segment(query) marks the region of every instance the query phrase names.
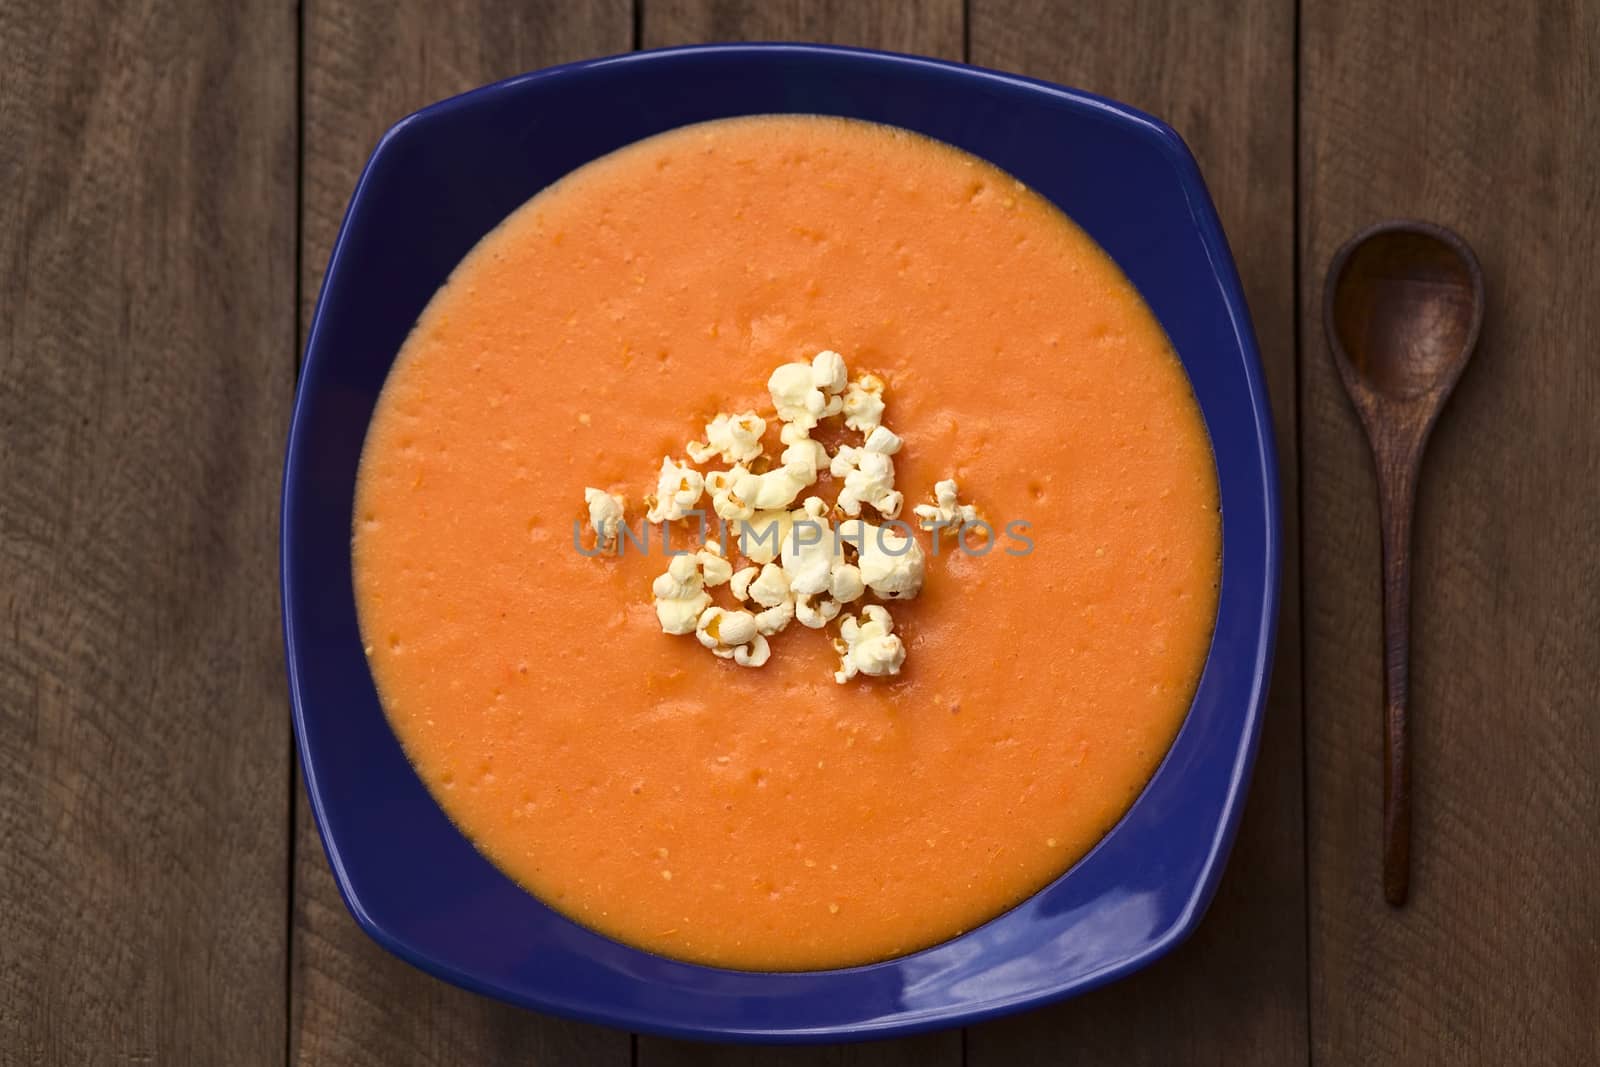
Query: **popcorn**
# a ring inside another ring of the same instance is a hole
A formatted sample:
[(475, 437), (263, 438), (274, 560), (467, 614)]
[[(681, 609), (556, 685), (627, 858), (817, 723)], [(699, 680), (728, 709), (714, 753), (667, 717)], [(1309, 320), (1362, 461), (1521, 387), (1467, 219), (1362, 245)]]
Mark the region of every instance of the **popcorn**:
[(860, 569), (854, 565), (841, 561), (833, 567), (830, 577), (829, 594), (832, 599), (842, 604), (852, 602), (859, 599), (864, 595), (866, 588)]
[(867, 433), (881, 423), (885, 407), (882, 397), (886, 385), (881, 379), (867, 373), (849, 384), (843, 398), (841, 407), (845, 417), (845, 423), (848, 428)]
[(846, 616), (840, 627), (840, 637), (833, 642), (841, 657), (841, 667), (834, 675), (836, 683), (843, 684), (859, 674), (878, 677), (898, 674), (904, 662), (906, 651), (902, 639), (893, 633), (893, 621), (887, 609), (876, 604), (864, 607), (859, 616)]
[(768, 510), (786, 507), (791, 504), (800, 492), (816, 480), (816, 471), (812, 467), (810, 479), (806, 478), (806, 470), (798, 465), (792, 467), (786, 465), (762, 474), (745, 473), (733, 482), (733, 495), (740, 501), (757, 510)]
[(686, 599), (701, 591), (704, 585), (695, 555), (684, 553), (673, 556), (666, 572), (656, 578), (652, 586), (653, 595), (657, 600)]
[(860, 465), (846, 470), (843, 476), (844, 483), (838, 495), (837, 506), (845, 515), (860, 516), (863, 503), (869, 504), (885, 518), (896, 518), (903, 504), (903, 495), (893, 489), (895, 475), (892, 461), (889, 456), (877, 453), (862, 451), (853, 457)]
[(749, 594), (749, 587), (760, 572), (760, 568), (755, 566), (748, 566), (732, 574), (730, 580), (730, 590), (736, 600), (740, 602), (749, 602), (751, 598)]
[(766, 422), (752, 411), (734, 415), (719, 412), (705, 428), (707, 443), (692, 442), (685, 447), (689, 455), (696, 463), (706, 463), (715, 457), (728, 464), (748, 463), (762, 453), (761, 439), (766, 429)]
[(760, 567), (746, 567), (732, 579), (731, 590), (739, 602), (761, 606), (765, 610), (755, 613), (756, 627), (761, 634), (771, 636), (784, 630), (794, 618), (794, 601), (789, 589), (787, 576), (781, 567), (772, 562)]
[[(749, 667), (763, 666), (771, 657), (770, 638), (794, 623), (820, 630), (842, 616), (835, 646), (842, 660), (834, 679), (842, 684), (859, 675), (884, 676), (900, 673), (907, 651), (886, 607), (871, 603), (852, 616), (843, 609), (871, 593), (882, 599), (909, 599), (921, 592), (926, 566), (923, 549), (896, 520), (905, 500), (895, 488), (894, 457), (904, 441), (883, 424), (885, 383), (870, 373), (851, 381), (844, 359), (836, 352), (824, 350), (808, 361), (777, 366), (767, 382), (779, 420), (782, 450), (775, 463), (762, 444), (769, 423), (755, 412), (718, 413), (705, 426), (705, 442), (690, 442), (685, 449), (695, 463), (721, 462), (728, 467), (702, 474), (683, 461), (664, 456), (648, 510), (649, 522), (672, 522), (686, 517), (705, 495), (751, 565), (735, 570), (729, 551), (715, 538), (688, 554), (677, 554), (651, 585), (657, 619), (666, 634), (692, 634), (715, 655)], [(959, 502), (956, 482), (947, 479), (934, 485), (933, 502), (913, 509), (924, 530), (976, 521), (976, 508)], [(589, 520), (601, 548), (616, 545), (626, 505), (624, 496), (585, 488)], [(860, 446), (841, 445), (833, 456), (811, 433), (821, 420), (842, 414), (847, 427), (863, 434)], [(792, 505), (827, 470), (840, 485), (833, 505), (815, 494)], [(716, 607), (707, 589), (727, 585), (739, 607)], [(865, 505), (889, 522), (880, 527), (860, 517)], [(833, 515), (849, 516), (835, 527)]]
[(770, 646), (758, 629), (755, 616), (745, 610), (729, 611), (713, 606), (705, 609), (698, 618), (695, 633), (700, 643), (721, 658), (731, 658), (741, 666), (762, 666), (770, 657)]
[(870, 504), (885, 518), (897, 518), (903, 503), (903, 495), (894, 490), (895, 471), (891, 456), (902, 448), (902, 439), (886, 428), (880, 425), (873, 428), (862, 447), (840, 446), (830, 464), (830, 474), (844, 481), (836, 502), (841, 513), (851, 516), (860, 516), (862, 503)]
[(748, 600), (767, 608), (777, 607), (791, 598), (791, 584), (788, 576), (783, 568), (773, 563), (768, 563), (761, 568), (758, 577), (748, 585)]
[(808, 628), (817, 629), (823, 628), (839, 614), (841, 607), (839, 602), (830, 598), (816, 599), (819, 594), (797, 594), (794, 600), (795, 619)]
[(863, 447), (866, 451), (888, 455), (893, 455), (899, 452), (903, 444), (903, 440), (896, 434), (880, 424), (872, 429), (866, 436)]
[(811, 364), (813, 386), (830, 396), (838, 395), (847, 387), (848, 371), (845, 362), (840, 354), (831, 350), (824, 350), (814, 357)]
[(794, 599), (794, 618), (807, 627), (820, 628), (839, 615), (843, 605), (863, 597), (866, 587), (859, 568), (844, 559), (838, 531), (825, 518), (828, 505), (819, 497), (809, 497), (801, 508), (792, 513), (792, 530), (783, 547), (783, 572), (788, 580), (788, 588)]
[(690, 554), (674, 555), (666, 572), (656, 578), (651, 586), (658, 621), (664, 633), (678, 635), (696, 632), (700, 614), (711, 604), (711, 598), (704, 590), (696, 556)]
[(845, 387), (847, 374), (842, 358), (835, 352), (825, 351), (818, 354), (810, 364), (798, 362), (784, 364), (778, 367), (769, 378), (768, 387), (780, 420), (810, 430), (822, 419), (839, 413), (844, 402), (840, 394)]
[(821, 470), (828, 469), (830, 462), (826, 449), (821, 443), (813, 440), (808, 436), (809, 431), (792, 423), (785, 423), (779, 434), (786, 447), (779, 460), (785, 467), (794, 468), (804, 479), (806, 485), (814, 484)]
[(710, 540), (695, 554), (703, 575), (703, 584), (707, 587), (716, 587), (728, 582), (733, 575), (731, 564), (724, 558), (722, 548), (716, 540)]
[(750, 642), (735, 647), (733, 657), (735, 664), (746, 667), (761, 667), (770, 659), (770, 645), (765, 635), (758, 633)]
[(700, 499), (703, 493), (704, 481), (701, 474), (692, 468), (664, 456), (658, 478), (656, 494), (647, 514), (647, 520), (652, 523), (669, 522), (684, 518)]
[(709, 472), (704, 479), (705, 490), (711, 495), (713, 511), (722, 519), (731, 522), (749, 519), (755, 510), (735, 492), (735, 484), (750, 473), (742, 464), (737, 464), (729, 470)]
[[(781, 365), (769, 376), (767, 386), (779, 418), (785, 422), (799, 422), (807, 420), (814, 426), (825, 402), (822, 398), (820, 390), (816, 390), (812, 382), (811, 368), (808, 364), (795, 362)], [(817, 395), (816, 411), (812, 409), (812, 394)]]
[(796, 612), (795, 600), (791, 598), (785, 598), (782, 602), (755, 614), (756, 625), (759, 633), (766, 636), (771, 636), (781, 632), (794, 620)]
[(738, 526), (739, 550), (757, 565), (771, 563), (778, 557), (782, 544), (790, 537), (792, 520), (789, 510), (780, 508), (772, 510), (753, 513)]
[(840, 523), (840, 537), (845, 543), (856, 546), (861, 579), (872, 592), (885, 599), (908, 599), (916, 596), (920, 591), (925, 576), (925, 556), (921, 547), (916, 541), (889, 528), (875, 526), (857, 518)]
[(751, 642), (758, 634), (753, 614), (742, 610), (730, 611), (714, 606), (708, 606), (698, 617), (695, 633), (701, 644), (722, 658), (732, 658), (734, 647)]
[(934, 503), (930, 505), (918, 505), (912, 509), (922, 529), (942, 534), (946, 531), (959, 534), (959, 528), (965, 524), (978, 521), (977, 509), (972, 505), (958, 503), (958, 483), (951, 478), (936, 483), (933, 492)]
[(607, 549), (615, 546), (619, 527), (624, 520), (625, 498), (619, 494), (609, 494), (595, 488), (586, 487), (584, 493), (590, 527), (595, 531), (597, 548)]
[(802, 508), (791, 513), (792, 527), (782, 546), (782, 568), (788, 580), (788, 587), (795, 595), (820, 593), (829, 589), (833, 564), (842, 561), (832, 525), (824, 518), (828, 506), (819, 497), (808, 497)]

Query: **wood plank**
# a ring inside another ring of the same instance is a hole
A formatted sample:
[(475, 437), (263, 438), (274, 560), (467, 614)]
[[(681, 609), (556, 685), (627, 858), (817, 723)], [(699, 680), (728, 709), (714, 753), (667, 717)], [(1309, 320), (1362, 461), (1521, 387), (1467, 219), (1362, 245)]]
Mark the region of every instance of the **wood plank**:
[(1019, 1018), (974, 1028), (968, 1035), (970, 1064), (1057, 1064), (1070, 1049), (1073, 1063), (1159, 1064), (1209, 1062), (1281, 1064), (1304, 1060), (1307, 1043), (1299, 641), (1293, 260), (1294, 120), (1294, 4), (1288, 0), (1203, 0), (1179, 5), (1146, 0), (1129, 4), (1058, 5), (1041, 0), (971, 0), (972, 62), (1028, 74), (1112, 96), (1156, 114), (1178, 128), (1198, 158), (1238, 261), (1260, 342), (1277, 429), (1286, 552), (1276, 663), (1262, 745), (1249, 801), (1231, 861), (1212, 909), (1191, 941), (1144, 973), (1094, 994)]
[[(1591, 1063), (1600, 1061), (1600, 594), (1600, 365), (1593, 352), (1600, 325), (1592, 273), (1600, 237), (1600, 165), (1590, 134), (1600, 127), (1600, 5), (1544, 4), (1534, 17), (1512, 6), (1306, 1), (1303, 9), (1301, 297), (1303, 341), (1304, 539), (1312, 1006), (1316, 1058), (1331, 1062)], [(1425, 217), (1456, 229), (1476, 248), (1486, 272), (1488, 307), (1482, 339), (1425, 455), (1413, 540), (1411, 700), (1414, 822), (1410, 903), (1401, 911), (1386, 907), (1380, 889), (1381, 641), (1377, 496), (1364, 438), (1332, 368), (1320, 319), (1323, 277), (1335, 248), (1358, 228), (1386, 216)]]
[(866, 1043), (805, 1047), (740, 1047), (661, 1039), (643, 1036), (638, 1039), (638, 1067), (817, 1067), (954, 1067), (962, 1063), (961, 1030), (952, 1030), (909, 1038)]
[(291, 6), (254, 0), (204, 8), (162, 0), (136, 5), (73, 0), (53, 5), (0, 5), (0, 130), (0, 200), (0, 604), (0, 1050), (13, 1063), (281, 1063), (285, 1053), (288, 733), (275, 586), (277, 485), (293, 375), (295, 24)]
[(749, 41), (780, 40), (851, 45), (958, 59), (963, 58), (963, 0), (641, 0), (641, 48), (712, 41)]
[[(764, 3), (759, 0), (642, 0), (642, 48), (708, 40), (799, 40), (860, 46), (962, 59), (963, 14), (961, 0), (919, 0), (913, 4), (891, 0), (828, 0), (822, 3), (786, 2)], [(905, 1040), (799, 1049), (750, 1049), (640, 1037), (637, 1062), (642, 1067), (766, 1065), (852, 1067), (951, 1067), (962, 1062), (961, 1035), (957, 1030)]]
[[(414, 0), (398, 5), (349, 0), (315, 0), (304, 12), (304, 114), (302, 332), (309, 316), (341, 217), (362, 165), (385, 128), (416, 108), (492, 80), (574, 59), (624, 52), (632, 45), (633, 11), (629, 1), (513, 3), (508, 0)], [(550, 1019), (493, 1002), (427, 977), (382, 950), (355, 926), (338, 895), (302, 791), (299, 795), (291, 974), (291, 1056), (306, 1064), (536, 1064), (541, 1063), (628, 1064), (632, 1043), (626, 1033)]]

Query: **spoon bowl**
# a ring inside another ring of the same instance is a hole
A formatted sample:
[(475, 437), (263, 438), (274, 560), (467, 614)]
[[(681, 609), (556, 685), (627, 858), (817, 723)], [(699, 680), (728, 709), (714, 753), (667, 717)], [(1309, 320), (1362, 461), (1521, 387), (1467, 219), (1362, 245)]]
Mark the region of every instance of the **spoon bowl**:
[(1474, 253), (1457, 234), (1433, 224), (1410, 221), (1382, 222), (1356, 235), (1337, 252), (1330, 263), (1324, 299), (1324, 324), (1334, 362), (1365, 428), (1373, 456), (1379, 492), (1383, 558), (1383, 612), (1385, 691), (1383, 846), (1384, 897), (1395, 907), (1405, 903), (1409, 890), (1411, 804), (1408, 703), (1410, 530), (1421, 457), (1431, 428), (1475, 349), (1484, 307), (1482, 273)]
[(1347, 388), (1365, 393), (1365, 402), (1418, 403), (1437, 411), (1471, 356), (1481, 324), (1483, 304), (1483, 274), (1471, 249), (1458, 235), (1441, 227), (1423, 222), (1396, 221), (1379, 224), (1357, 235), (1336, 254), (1330, 266), (1326, 306), (1328, 335)]

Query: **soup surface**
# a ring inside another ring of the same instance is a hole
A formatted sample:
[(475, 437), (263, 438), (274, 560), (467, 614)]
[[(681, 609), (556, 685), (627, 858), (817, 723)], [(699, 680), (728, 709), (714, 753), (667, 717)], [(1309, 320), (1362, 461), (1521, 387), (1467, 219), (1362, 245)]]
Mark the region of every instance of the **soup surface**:
[[(879, 960), (943, 941), (1013, 906), (1077, 861), (1129, 807), (1169, 747), (1188, 708), (1210, 642), (1220, 569), (1220, 522), (1213, 456), (1186, 378), (1161, 328), (1113, 261), (1051, 204), (984, 161), (903, 131), (837, 119), (769, 116), (688, 127), (635, 144), (582, 168), (525, 204), (473, 250), (427, 307), (395, 364), (367, 434), (353, 528), (355, 592), (371, 668), (392, 727), (438, 803), (490, 859), (537, 896), (584, 925), (663, 955), (741, 969), (813, 969)], [(918, 534), (929, 553), (922, 595), (891, 607), (908, 654), (899, 675), (836, 683), (835, 631), (788, 627), (761, 668), (742, 667), (658, 626), (649, 588), (667, 565), (653, 527), (648, 552), (586, 556), (573, 543), (587, 485), (624, 493), (637, 530), (662, 456), (680, 457), (716, 412), (761, 411), (777, 437), (766, 381), (775, 366), (829, 349), (887, 381), (885, 422), (907, 442), (894, 461), (907, 512), (951, 476), (998, 532), (982, 556)]]

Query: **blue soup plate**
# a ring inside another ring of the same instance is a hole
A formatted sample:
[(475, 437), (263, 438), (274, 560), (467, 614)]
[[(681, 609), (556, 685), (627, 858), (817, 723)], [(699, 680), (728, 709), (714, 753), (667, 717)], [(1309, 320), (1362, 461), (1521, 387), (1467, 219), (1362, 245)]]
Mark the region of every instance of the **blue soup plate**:
[[(1227, 244), (1191, 152), (1168, 126), (1125, 106), (1070, 89), (941, 61), (799, 44), (676, 48), (572, 64), (512, 79), (433, 105), (401, 121), (382, 138), (361, 176), (338, 236), (312, 323), (288, 442), (282, 508), (282, 602), (293, 716), (309, 797), (337, 884), (357, 923), (380, 944), (412, 964), (458, 985), (525, 1007), (646, 1032), (730, 1040), (804, 1042), (885, 1036), (965, 1023), (1080, 993), (1132, 972), (1165, 954), (1194, 929), (1214, 892), (1237, 825), (1258, 740), (1275, 626), (1281, 552), (1272, 427), (1251, 325)], [(390, 365), (421, 310), (461, 258), (515, 207), (574, 168), (629, 143), (689, 122), (779, 111), (837, 115), (906, 127), (988, 159), (1058, 204), (1115, 258), (1165, 327), (1191, 379), (1213, 444), (1222, 498), (1223, 565), (1216, 633), (1190, 713), (1166, 759), (1123, 820), (1075, 867), (1013, 910), (951, 941), (906, 957), (854, 968), (810, 973), (748, 973), (680, 963), (620, 944), (563, 918), (514, 884), (473, 848), (430, 797), (385, 721), (363, 654), (351, 588), (352, 496), (364, 434)]]

